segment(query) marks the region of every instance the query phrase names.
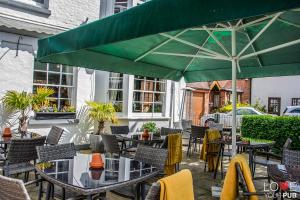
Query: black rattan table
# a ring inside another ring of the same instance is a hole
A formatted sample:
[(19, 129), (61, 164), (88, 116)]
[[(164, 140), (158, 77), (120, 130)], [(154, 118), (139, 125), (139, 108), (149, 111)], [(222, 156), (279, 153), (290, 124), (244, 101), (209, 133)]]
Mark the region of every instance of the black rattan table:
[(89, 164), (93, 154), (79, 154), (72, 159), (55, 160), (47, 162), (39, 163), (36, 165), (36, 169), (42, 178), (51, 183), (66, 189), (67, 190), (85, 196), (90, 200), (94, 194), (104, 193), (107, 191), (117, 189), (142, 182), (157, 175), (160, 171), (147, 164), (139, 162), (127, 157), (115, 157), (102, 154), (102, 156), (104, 163), (104, 169), (100, 170), (94, 170), (90, 169)]

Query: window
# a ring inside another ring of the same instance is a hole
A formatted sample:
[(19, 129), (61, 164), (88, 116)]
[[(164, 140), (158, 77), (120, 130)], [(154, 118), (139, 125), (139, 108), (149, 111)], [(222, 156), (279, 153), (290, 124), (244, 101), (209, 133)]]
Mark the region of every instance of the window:
[(109, 76), (109, 88), (108, 92), (109, 94), (109, 102), (112, 102), (114, 105), (116, 112), (122, 112), (123, 102), (123, 74), (117, 73), (113, 73), (111, 72)]
[(220, 95), (218, 94), (213, 94), (213, 106), (214, 108), (218, 108), (220, 105)]
[(54, 89), (55, 93), (49, 98), (50, 102), (49, 103), (49, 108), (56, 109), (59, 111), (64, 111), (65, 109), (73, 104), (72, 99), (72, 95), (75, 89), (73, 79), (74, 74), (73, 73), (73, 67), (69, 67), (61, 65), (41, 63), (35, 62), (34, 66), (33, 85), (33, 92), (36, 92), (37, 87), (46, 87)]
[(162, 113), (165, 95), (165, 87), (166, 81), (155, 78), (151, 78), (139, 76), (135, 76), (134, 80), (133, 101), (133, 112), (152, 113)]
[(128, 6), (128, 0), (115, 0), (114, 12), (115, 14), (118, 13), (122, 12), (126, 10), (127, 10)]
[(300, 98), (292, 98), (292, 106), (295, 106), (300, 105)]
[(238, 109), (237, 111), (237, 115), (256, 115), (257, 113), (250, 109)]
[(280, 97), (269, 97), (268, 100), (268, 113), (273, 114), (280, 115), (281, 99)]

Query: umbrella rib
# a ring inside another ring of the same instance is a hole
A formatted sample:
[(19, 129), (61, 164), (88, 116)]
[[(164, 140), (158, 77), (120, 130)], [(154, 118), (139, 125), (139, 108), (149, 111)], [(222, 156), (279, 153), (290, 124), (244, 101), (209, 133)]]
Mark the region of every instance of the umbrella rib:
[(293, 26), (297, 28), (300, 28), (300, 25), (298, 24), (293, 23), (288, 21), (281, 18), (278, 18), (277, 20), (289, 25)]
[(225, 47), (215, 36), (210, 30), (208, 30), (206, 26), (203, 26), (203, 27), (206, 31), (215, 41), (223, 50), (229, 57), (231, 57), (230, 53), (228, 51)]
[(255, 56), (262, 54), (267, 53), (280, 49), (284, 48), (298, 44), (300, 44), (300, 39), (298, 39), (296, 40), (282, 44), (278, 45), (262, 50), (252, 53), (245, 55), (239, 58), (239, 60), (241, 60)]
[(223, 57), (215, 56), (215, 57), (203, 55), (199, 55), (187, 54), (178, 53), (162, 52), (154, 52), (151, 54), (162, 55), (177, 56), (181, 57), (185, 57), (200, 58), (213, 59), (222, 60), (226, 60), (228, 61), (232, 59), (229, 58), (225, 58), (222, 56)]
[(283, 12), (280, 12), (278, 13), (263, 27), (255, 36), (240, 52), (237, 56), (238, 57), (240, 57), (253, 43), (254, 42), (270, 27), (273, 23), (282, 13)]
[(252, 26), (256, 25), (256, 24), (264, 21), (270, 18), (274, 17), (275, 14), (271, 15), (265, 16), (261, 18), (260, 18), (244, 24), (243, 25), (238, 27), (238, 29), (244, 29), (249, 27)]
[[(192, 58), (185, 68), (183, 72), (184, 74), (193, 62), (195, 60), (195, 56), (194, 58)], [(208, 41), (210, 37), (210, 35), (208, 35), (208, 36), (201, 46), (204, 47), (205, 45)], [(200, 49), (199, 49), (195, 55), (198, 55), (200, 53)], [(217, 25), (213, 28), (217, 28), (219, 26)]]
[[(169, 39), (161, 43), (155, 47), (151, 49), (134, 60), (136, 62), (140, 60), (146, 56), (150, 54), (156, 50), (157, 49), (168, 43), (174, 39), (169, 38)], [(176, 37), (176, 38), (187, 31), (189, 30), (187, 29), (184, 30), (176, 34), (174, 37)]]
[[(245, 28), (244, 33), (249, 41), (250, 43), (251, 39), (246, 29)], [(259, 56), (257, 56), (257, 60), (260, 66), (261, 68), (262, 66), (262, 62)], [(256, 50), (253, 44), (251, 44), (251, 46), (254, 52), (256, 52)]]
[(194, 47), (207, 52), (213, 54), (215, 56), (223, 57), (225, 59), (230, 59), (224, 55), (219, 53), (206, 48), (200, 46), (192, 43), (185, 40), (180, 39), (164, 33), (159, 34), (162, 35), (166, 37), (171, 38), (174, 40), (187, 45)]

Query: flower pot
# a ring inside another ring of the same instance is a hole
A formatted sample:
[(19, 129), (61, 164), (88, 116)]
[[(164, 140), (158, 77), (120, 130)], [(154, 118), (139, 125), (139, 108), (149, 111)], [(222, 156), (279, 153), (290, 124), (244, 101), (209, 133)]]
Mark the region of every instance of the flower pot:
[(102, 141), (102, 139), (100, 135), (96, 135), (92, 134), (90, 136), (90, 147), (93, 153), (104, 153), (104, 145)]
[(144, 140), (148, 140), (150, 136), (149, 131), (148, 129), (144, 129), (144, 131), (142, 135), (142, 139)]
[(76, 112), (35, 112), (34, 114), (34, 118), (37, 120), (41, 120), (58, 119), (76, 119)]
[(102, 169), (104, 165), (102, 158), (100, 153), (93, 153), (91, 162), (88, 164), (90, 164), (90, 168), (95, 169)]
[(6, 138), (4, 137), (12, 137), (11, 130), (9, 127), (5, 127), (7, 128), (4, 128), (2, 136), (2, 137)]

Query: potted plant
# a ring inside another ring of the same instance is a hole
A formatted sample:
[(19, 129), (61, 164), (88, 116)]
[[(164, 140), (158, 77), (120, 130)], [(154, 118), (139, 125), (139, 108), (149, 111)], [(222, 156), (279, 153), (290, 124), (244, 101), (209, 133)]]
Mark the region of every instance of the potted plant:
[(27, 124), (29, 116), (30, 110), (31, 112), (32, 98), (32, 94), (25, 92), (11, 91), (7, 91), (2, 99), (3, 102), (5, 107), (12, 111), (19, 112), (20, 114), (18, 118), (19, 122), (18, 128), (18, 132), (22, 134), (26, 134), (27, 130)]
[(75, 119), (76, 117), (76, 110), (74, 106), (65, 106), (59, 110), (55, 104), (51, 105), (50, 104), (48, 97), (54, 94), (55, 92), (54, 90), (46, 87), (38, 87), (36, 92), (37, 93), (33, 95), (33, 108), (35, 116), (33, 117), (37, 120), (58, 119)]
[(90, 102), (86, 102), (89, 108), (89, 116), (97, 123), (96, 126), (97, 127), (94, 133), (90, 135), (90, 140), (91, 148), (93, 152), (104, 152), (104, 146), (101, 141), (101, 137), (100, 134), (104, 134), (105, 132), (105, 122), (117, 123), (116, 111), (112, 103), (108, 103), (94, 102), (88, 101)]
[(142, 135), (143, 139), (147, 140), (150, 137), (149, 132), (153, 134), (155, 134), (157, 132), (157, 128), (155, 122), (146, 122), (148, 123), (144, 123), (142, 127), (143, 133)]

